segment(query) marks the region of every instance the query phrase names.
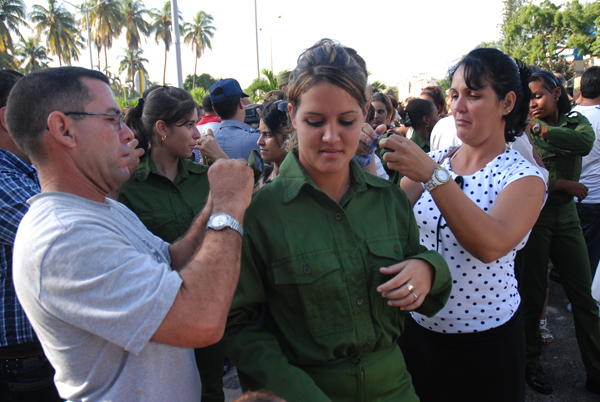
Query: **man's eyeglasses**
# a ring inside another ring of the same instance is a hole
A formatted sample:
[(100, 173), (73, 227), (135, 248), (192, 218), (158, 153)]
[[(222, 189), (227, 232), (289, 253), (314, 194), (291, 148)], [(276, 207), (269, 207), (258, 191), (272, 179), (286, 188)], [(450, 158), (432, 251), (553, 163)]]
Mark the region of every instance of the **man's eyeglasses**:
[(101, 113), (81, 112), (66, 112), (65, 115), (73, 115), (94, 116), (106, 116), (118, 118), (118, 129), (121, 130), (124, 122), (124, 114), (122, 113)]

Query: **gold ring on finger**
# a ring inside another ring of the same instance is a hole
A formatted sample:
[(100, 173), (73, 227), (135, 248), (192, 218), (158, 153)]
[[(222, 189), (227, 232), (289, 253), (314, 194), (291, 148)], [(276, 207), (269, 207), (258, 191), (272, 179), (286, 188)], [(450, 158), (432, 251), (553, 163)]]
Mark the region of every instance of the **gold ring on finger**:
[(414, 296), (415, 300), (415, 302), (418, 298), (418, 296), (413, 292), (410, 293)]
[(408, 292), (411, 293), (412, 293), (412, 292), (414, 288), (413, 284), (412, 286), (408, 281), (406, 284)]

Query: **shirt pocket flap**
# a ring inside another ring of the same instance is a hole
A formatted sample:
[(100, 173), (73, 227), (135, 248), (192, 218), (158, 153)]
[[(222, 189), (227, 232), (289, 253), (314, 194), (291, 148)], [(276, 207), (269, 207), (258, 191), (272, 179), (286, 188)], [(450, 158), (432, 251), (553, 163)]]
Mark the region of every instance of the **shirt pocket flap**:
[(385, 237), (387, 238), (372, 239), (366, 241), (370, 253), (378, 257), (391, 259), (399, 262), (405, 259), (405, 255), (408, 254), (406, 240), (399, 239), (398, 237)]
[(290, 284), (300, 285), (307, 284), (311, 284), (330, 273), (342, 268), (333, 249), (327, 249), (307, 253), (291, 257), (273, 264), (273, 270), (274, 282), (281, 285)]

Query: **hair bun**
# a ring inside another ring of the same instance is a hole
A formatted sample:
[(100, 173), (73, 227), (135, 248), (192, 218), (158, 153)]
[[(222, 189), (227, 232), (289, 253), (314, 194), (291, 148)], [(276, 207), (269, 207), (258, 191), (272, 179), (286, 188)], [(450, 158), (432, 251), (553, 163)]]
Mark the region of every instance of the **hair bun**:
[(139, 119), (140, 118), (142, 117), (144, 104), (145, 102), (143, 98), (139, 98), (138, 103), (135, 108), (136, 115)]

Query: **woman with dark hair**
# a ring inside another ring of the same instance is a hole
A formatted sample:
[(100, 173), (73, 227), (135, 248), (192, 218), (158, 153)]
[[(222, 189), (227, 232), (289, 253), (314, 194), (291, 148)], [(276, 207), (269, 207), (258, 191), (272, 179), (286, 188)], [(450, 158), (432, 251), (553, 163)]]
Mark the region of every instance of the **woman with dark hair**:
[(517, 282), (514, 273), (514, 260), (517, 250), (522, 248), (542, 206), (545, 190), (542, 174), (516, 151), (508, 149), (506, 144), (521, 133), (528, 117), (530, 92), (527, 83), (528, 70), (498, 50), (492, 49), (475, 49), (463, 58), (450, 72), (452, 105), (461, 146), (432, 152), (429, 156), (413, 142), (399, 136), (393, 136), (380, 142), (380, 146), (394, 149), (383, 157), (391, 168), (396, 169), (404, 175), (401, 186), (413, 203), (423, 245), (431, 249), (439, 250), (449, 264), (453, 282), (450, 299), (441, 311), (431, 318), (414, 311), (400, 342), (417, 393), (422, 401), (524, 401), (525, 343)]
[[(241, 275), (228, 320), (224, 340), (226, 354), (235, 363), (243, 390), (265, 389), (276, 393), (289, 402), (351, 401), (418, 401), (396, 340), (402, 331), (405, 313), (416, 309), (430, 316), (443, 306), (450, 290), (450, 281), (446, 265), (440, 255), (419, 245), (418, 232), (407, 196), (390, 182), (362, 171), (354, 157), (365, 125), (367, 76), (346, 48), (326, 39), (302, 54), (288, 87), (289, 111), (297, 143), (281, 165), (279, 176), (256, 193), (246, 215)], [(265, 309), (264, 326), (256, 322)]]
[(431, 133), (439, 118), (437, 110), (432, 101), (421, 99), (412, 99), (407, 105), (405, 109), (400, 111), (400, 115), (405, 126), (409, 128), (406, 137), (414, 142), (425, 152), (430, 152), (430, 139)]
[[(171, 244), (186, 232), (197, 214), (201, 212), (205, 204), (209, 192), (208, 167), (189, 160), (200, 136), (196, 126), (198, 119), (196, 103), (189, 92), (179, 88), (164, 86), (154, 89), (132, 109), (126, 114), (125, 121), (141, 144), (146, 143), (148, 152), (141, 158), (138, 169), (122, 187), (118, 200), (129, 207), (152, 233)], [(222, 378), (224, 356), (218, 344), (204, 348), (195, 350), (197, 364), (201, 376), (203, 401), (223, 401)]]
[(291, 125), (288, 113), (288, 103), (284, 100), (275, 100), (264, 105), (260, 120), (259, 128), (260, 136), (257, 142), (263, 161), (269, 164), (264, 170), (255, 187), (260, 188), (274, 179), (279, 173), (279, 168), (286, 156), (288, 152), (285, 146), (285, 142), (291, 130)]
[(534, 390), (546, 394), (552, 392), (552, 386), (543, 373), (540, 361), (542, 343), (540, 321), (546, 297), (547, 272), (549, 258), (560, 275), (564, 289), (571, 303), (577, 338), (587, 375), (586, 388), (600, 395), (600, 324), (597, 305), (591, 295), (591, 274), (585, 241), (579, 223), (573, 196), (581, 200), (587, 196), (587, 187), (578, 182), (582, 166), (582, 157), (591, 151), (595, 137), (594, 131), (586, 117), (577, 113), (569, 114), (570, 105), (567, 93), (554, 74), (542, 70), (533, 73), (529, 79), (529, 86), (533, 94), (530, 103), (531, 120), (529, 126), (534, 145), (550, 174), (548, 199), (531, 233), (528, 243), (516, 256), (520, 271), (520, 290), (522, 295), (527, 345), (527, 382)]

